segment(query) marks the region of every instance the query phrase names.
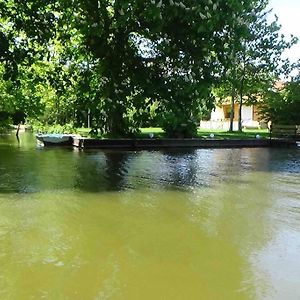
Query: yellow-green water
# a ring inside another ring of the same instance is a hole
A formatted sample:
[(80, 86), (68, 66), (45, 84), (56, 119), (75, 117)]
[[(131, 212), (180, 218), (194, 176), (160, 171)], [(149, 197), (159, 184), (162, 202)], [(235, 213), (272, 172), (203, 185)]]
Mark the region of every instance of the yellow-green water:
[(64, 149), (38, 149), (33, 146), (31, 137), (23, 136), (19, 148), (10, 137), (0, 143), (0, 299), (300, 299), (300, 267), (300, 149), (217, 149), (174, 152), (112, 152), (90, 151), (80, 152)]

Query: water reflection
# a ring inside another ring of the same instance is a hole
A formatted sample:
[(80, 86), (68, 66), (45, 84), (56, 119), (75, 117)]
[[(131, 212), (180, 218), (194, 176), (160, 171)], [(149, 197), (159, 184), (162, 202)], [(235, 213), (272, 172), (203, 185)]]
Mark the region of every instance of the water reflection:
[(77, 172), (75, 187), (79, 189), (94, 192), (117, 190), (122, 190), (126, 187), (124, 182), (128, 172), (128, 166), (127, 164), (131, 156), (130, 152), (119, 152), (87, 151), (85, 152), (79, 152), (79, 157), (81, 158), (77, 161), (76, 170), (76, 174)]
[(35, 192), (44, 190), (75, 189), (93, 192), (114, 191), (120, 191), (126, 189), (172, 189), (183, 190), (201, 187), (213, 187), (217, 184), (231, 181), (233, 176), (242, 183), (243, 174), (254, 171), (279, 173), (281, 174), (300, 173), (300, 166), (299, 161), (300, 157), (298, 149), (207, 149), (172, 151), (144, 151), (138, 152), (98, 151), (74, 151), (70, 149), (38, 149), (33, 146), (33, 140), (26, 135), (21, 135), (20, 143), (21, 147), (19, 149), (15, 139), (5, 138), (0, 150), (0, 192), (5, 193), (13, 192), (14, 193)]
[(299, 289), (300, 267), (299, 251), (300, 243), (300, 192), (299, 188), (300, 170), (298, 149), (207, 149), (172, 151), (115, 152), (109, 151), (74, 151), (70, 149), (40, 149), (35, 146), (32, 137), (20, 135), (20, 148), (13, 139), (0, 140), (0, 299), (7, 299), (232, 299), (300, 299)]

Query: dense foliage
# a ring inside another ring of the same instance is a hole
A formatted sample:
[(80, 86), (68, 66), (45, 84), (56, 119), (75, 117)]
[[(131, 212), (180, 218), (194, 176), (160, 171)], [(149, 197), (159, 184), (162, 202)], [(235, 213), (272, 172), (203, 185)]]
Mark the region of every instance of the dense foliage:
[(292, 81), (285, 84), (284, 88), (277, 90), (273, 89), (269, 91), (266, 95), (265, 100), (260, 106), (262, 116), (268, 121), (270, 121), (275, 124), (288, 125), (300, 125), (300, 81)]
[(187, 137), (195, 135), (199, 116), (212, 109), (214, 102), (211, 91), (212, 87), (227, 81), (237, 89), (237, 82), (242, 80), (243, 89), (253, 85), (246, 80), (246, 74), (269, 74), (270, 61), (274, 62), (272, 72), (278, 64), (278, 56), (289, 44), (279, 37), (277, 22), (267, 26), (265, 11), (267, 0), (221, 0), (217, 1), (207, 0), (200, 1), (192, 0), (177, 1), (173, 0), (79, 0), (75, 1), (69, 0), (0, 0), (0, 72), (3, 79), (0, 83), (1, 96), (0, 101), (0, 111), (14, 113), (21, 111), (29, 118), (38, 118), (44, 123), (65, 125), (71, 123), (77, 126), (91, 126), (95, 132), (109, 133), (115, 136), (125, 136), (135, 133), (139, 127), (154, 123), (163, 127), (169, 136), (183, 136)]
[[(262, 1), (251, 11), (246, 11), (238, 18), (237, 22), (239, 22), (247, 27), (245, 34), (237, 40), (234, 28), (231, 33), (232, 43), (231, 51), (229, 54), (233, 62), (229, 67), (223, 79), (215, 90), (216, 94), (223, 100), (228, 101), (229, 96), (231, 99), (231, 112), (233, 112), (235, 103), (239, 103), (239, 126), (239, 130), (242, 130), (242, 119), (241, 117), (243, 104), (251, 104), (259, 102), (263, 99), (266, 92), (273, 86), (280, 75), (284, 76), (288, 75), (293, 67), (288, 60), (282, 58), (283, 52), (297, 43), (297, 38), (292, 36), (288, 42), (283, 35), (279, 34), (280, 26), (277, 21), (277, 16), (271, 23), (267, 18), (271, 12), (266, 11), (267, 2)], [(233, 113), (231, 113), (231, 120), (230, 129), (233, 130)]]

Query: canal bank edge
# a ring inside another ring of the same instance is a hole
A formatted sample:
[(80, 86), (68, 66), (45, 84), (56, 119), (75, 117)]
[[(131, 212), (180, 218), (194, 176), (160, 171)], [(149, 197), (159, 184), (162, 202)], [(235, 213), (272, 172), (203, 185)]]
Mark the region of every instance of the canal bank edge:
[(103, 139), (81, 138), (73, 138), (73, 146), (82, 149), (97, 149), (142, 150), (173, 148), (233, 148), (256, 147), (297, 147), (297, 142), (289, 140), (261, 139), (196, 139), (198, 138), (190, 139), (174, 139), (168, 138), (150, 139)]

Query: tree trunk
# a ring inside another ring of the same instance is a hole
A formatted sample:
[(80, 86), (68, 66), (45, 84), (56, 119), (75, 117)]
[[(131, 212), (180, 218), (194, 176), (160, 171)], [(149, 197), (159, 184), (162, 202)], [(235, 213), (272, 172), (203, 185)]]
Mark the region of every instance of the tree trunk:
[(241, 131), (242, 131), (242, 110), (243, 100), (243, 96), (244, 80), (244, 75), (241, 81), (240, 91), (239, 96), (240, 97), (239, 104), (239, 113), (238, 126), (238, 130)]
[(234, 107), (236, 95), (236, 79), (237, 81), (236, 74), (237, 73), (236, 66), (236, 53), (235, 46), (233, 43), (232, 56), (233, 65), (232, 78), (232, 86), (231, 97), (230, 116), (230, 123), (229, 132), (233, 132), (234, 113)]
[(231, 96), (230, 115), (230, 124), (229, 131), (232, 132), (233, 130), (234, 113), (234, 106), (236, 94), (236, 90), (234, 85), (233, 83)]
[(239, 95), (240, 100), (239, 101), (239, 109), (238, 130), (241, 131), (242, 131), (242, 112), (243, 98), (244, 86), (245, 78), (246, 68), (245, 70), (246, 62), (246, 58), (244, 54), (243, 59), (243, 66), (241, 82), (240, 86)]
[(114, 137), (121, 137), (125, 135), (126, 133), (126, 127), (124, 123), (124, 121), (123, 114), (121, 109), (116, 109), (110, 112), (110, 119), (108, 123), (108, 133)]

